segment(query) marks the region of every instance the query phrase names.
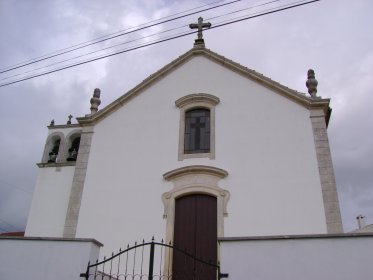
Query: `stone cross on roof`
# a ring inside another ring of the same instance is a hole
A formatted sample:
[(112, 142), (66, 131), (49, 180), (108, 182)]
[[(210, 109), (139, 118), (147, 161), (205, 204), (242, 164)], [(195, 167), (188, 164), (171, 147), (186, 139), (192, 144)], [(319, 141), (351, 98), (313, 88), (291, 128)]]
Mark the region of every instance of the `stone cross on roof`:
[(203, 23), (203, 18), (201, 17), (198, 18), (198, 23), (193, 23), (188, 26), (192, 29), (198, 29), (198, 36), (196, 40), (194, 45), (204, 45), (204, 41), (202, 33), (204, 27), (205, 28), (209, 28), (211, 27), (211, 23), (207, 22), (208, 23)]

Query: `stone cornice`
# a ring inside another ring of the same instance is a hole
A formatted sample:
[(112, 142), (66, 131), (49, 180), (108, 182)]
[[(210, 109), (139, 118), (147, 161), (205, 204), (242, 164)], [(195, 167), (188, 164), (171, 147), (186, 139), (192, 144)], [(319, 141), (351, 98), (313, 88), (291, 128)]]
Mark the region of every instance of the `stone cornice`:
[(66, 124), (64, 125), (48, 125), (47, 128), (50, 129), (55, 129), (68, 128), (81, 127), (81, 125), (79, 124)]
[(373, 233), (337, 233), (335, 234), (315, 234), (293, 235), (283, 235), (265, 236), (261, 236), (227, 237), (222, 237), (218, 238), (218, 241), (221, 242), (248, 241), (267, 240), (277, 240), (300, 239), (310, 239), (333, 238), (365, 238), (363, 237), (373, 238)]
[(192, 165), (194, 166), (187, 166), (172, 170), (163, 174), (163, 178), (168, 181), (171, 181), (181, 176), (188, 175), (200, 174), (211, 175), (220, 178), (224, 178), (228, 176), (228, 172), (222, 169), (210, 166), (196, 165)]
[(179, 108), (181, 108), (185, 106), (193, 103), (197, 103), (201, 102), (210, 104), (213, 106), (217, 106), (215, 105), (219, 104), (220, 100), (219, 98), (213, 95), (209, 94), (201, 93), (197, 93), (199, 94), (192, 94), (182, 97), (175, 101), (175, 105)]
[(66, 162), (59, 162), (43, 163), (37, 163), (37, 165), (39, 168), (56, 167), (74, 166), (76, 165), (76, 162), (74, 161), (68, 161)]
[(88, 242), (93, 243), (99, 247), (103, 247), (104, 245), (100, 242), (95, 239), (89, 238), (70, 238), (50, 237), (37, 237), (19, 236), (0, 236), (0, 239), (5, 240), (10, 240), (29, 241), (48, 241), (67, 242)]

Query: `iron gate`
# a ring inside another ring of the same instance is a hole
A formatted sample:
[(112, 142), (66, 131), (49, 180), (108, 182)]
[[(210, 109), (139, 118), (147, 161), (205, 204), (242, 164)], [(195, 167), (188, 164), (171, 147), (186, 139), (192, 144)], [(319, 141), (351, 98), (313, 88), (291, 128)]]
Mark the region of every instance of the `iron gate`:
[[(181, 249), (175, 247), (170, 243), (166, 245), (163, 241), (155, 242), (153, 237), (152, 242), (143, 242), (130, 247), (129, 244), (125, 250), (120, 249), (118, 254), (112, 253), (111, 257), (105, 258), (101, 261), (96, 260), (92, 265), (89, 262), (85, 273), (79, 275), (87, 280), (118, 280), (122, 279), (127, 280), (133, 280), (137, 279), (144, 280), (162, 279), (173, 280), (183, 280), (181, 279), (194, 280), (202, 279), (204, 280), (225, 278), (227, 275), (221, 274), (219, 264), (215, 264), (198, 258)], [(181, 269), (176, 270), (172, 268), (172, 259), (174, 254), (179, 254), (179, 259), (181, 255), (185, 263), (185, 267), (190, 267), (190, 263), (193, 262), (193, 269), (188, 271)], [(211, 277), (206, 277), (207, 273)]]

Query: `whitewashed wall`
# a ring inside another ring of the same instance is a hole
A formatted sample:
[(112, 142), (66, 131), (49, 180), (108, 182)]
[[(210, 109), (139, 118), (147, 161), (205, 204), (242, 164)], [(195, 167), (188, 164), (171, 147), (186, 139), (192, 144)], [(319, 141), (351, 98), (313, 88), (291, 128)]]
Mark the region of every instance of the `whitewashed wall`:
[(54, 237), (62, 237), (70, 193), (72, 181), (75, 169), (75, 166), (52, 167), (44, 167), (39, 169), (35, 190), (34, 191), (32, 203), (27, 223), (25, 234), (27, 236)]
[[(195, 57), (163, 78), (104, 119), (95, 126), (77, 229), (77, 237), (93, 237), (105, 243), (104, 254), (108, 254), (129, 242), (138, 241), (144, 238), (149, 240), (153, 234), (159, 239), (164, 238), (165, 222), (162, 218), (163, 210), (161, 195), (172, 188), (172, 184), (163, 180), (162, 174), (179, 167), (198, 164), (213, 166), (227, 170), (230, 175), (221, 181), (219, 186), (230, 191), (231, 198), (228, 204), (229, 216), (225, 219), (225, 236), (326, 233), (325, 217), (309, 111), (303, 107), (278, 94), (202, 57)], [(216, 160), (201, 158), (178, 161), (179, 125), (180, 113), (174, 102), (179, 98), (192, 93), (207, 93), (220, 97), (220, 103), (216, 107)]]
[(66, 240), (60, 239), (22, 238), (0, 237), (0, 279), (9, 280), (31, 279), (76, 280), (81, 280), (80, 273), (85, 273), (88, 261), (94, 262), (98, 257), (101, 245), (97, 242), (93, 240)]
[(373, 234), (362, 236), (347, 235), (325, 236), (311, 236), (296, 237), (292, 236), (273, 238), (245, 238), (233, 240), (224, 240), (220, 241), (221, 272), (230, 274), (227, 279), (245, 279), (266, 280), (270, 279), (285, 280), (293, 279), (312, 280), (337, 280), (368, 279), (372, 279), (373, 239)]
[[(76, 125), (69, 126), (64, 125), (62, 126), (49, 127), (45, 146), (42, 159), (43, 166), (39, 168), (31, 206), (25, 232), (25, 236), (48, 237), (62, 237), (63, 235), (65, 221), (72, 183), (75, 170), (74, 162), (69, 162), (70, 166), (64, 166), (63, 163), (66, 163), (67, 152), (69, 143), (68, 138), (73, 133), (81, 131), (81, 128)], [(57, 133), (61, 136), (61, 141), (59, 149), (58, 162), (63, 164), (47, 163), (49, 150), (48, 149), (48, 137)]]

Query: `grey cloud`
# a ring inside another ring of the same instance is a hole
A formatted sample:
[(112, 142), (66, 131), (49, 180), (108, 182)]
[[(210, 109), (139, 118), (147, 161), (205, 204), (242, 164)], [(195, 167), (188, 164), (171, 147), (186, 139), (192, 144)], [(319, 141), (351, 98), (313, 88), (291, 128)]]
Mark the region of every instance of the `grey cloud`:
[[(373, 36), (365, 30), (373, 23), (370, 13), (373, 8), (372, 1), (323, 1), (300, 8), (205, 32), (206, 44), (208, 48), (258, 71), (289, 87), (305, 92), (306, 70), (314, 67), (319, 84), (319, 95), (332, 98), (333, 114), (329, 129), (329, 133), (344, 222), (346, 230), (355, 228), (354, 216), (361, 213), (367, 216), (369, 222), (373, 223), (372, 197), (373, 193), (372, 163), (373, 151), (371, 143), (372, 135), (373, 115), (370, 109), (373, 104), (371, 73), (373, 69)], [(89, 99), (95, 86), (102, 89), (102, 108), (167, 63), (192, 47), (194, 35), (151, 47), (11, 86), (0, 88), (0, 121), (2, 132), (0, 139), (0, 219), (18, 228), (24, 228), (38, 169), (34, 164), (40, 160), (47, 131), (45, 127), (53, 117), (57, 123), (65, 123), (68, 115), (81, 116), (89, 111)], [(202, 4), (196, 0), (193, 5), (188, 1), (122, 1), (109, 5), (104, 1), (25, 1), (0, 1), (0, 21), (2, 37), (7, 40), (0, 40), (0, 68), (5, 66), (109, 33), (127, 28), (128, 18), (152, 19), (166, 12), (172, 13)], [(175, 24), (179, 26), (195, 20), (199, 14)], [(15, 230), (10, 226), (0, 223), (0, 229)], [(206, 18), (213, 16), (214, 11), (202, 16)], [(161, 28), (173, 27), (174, 23)]]

